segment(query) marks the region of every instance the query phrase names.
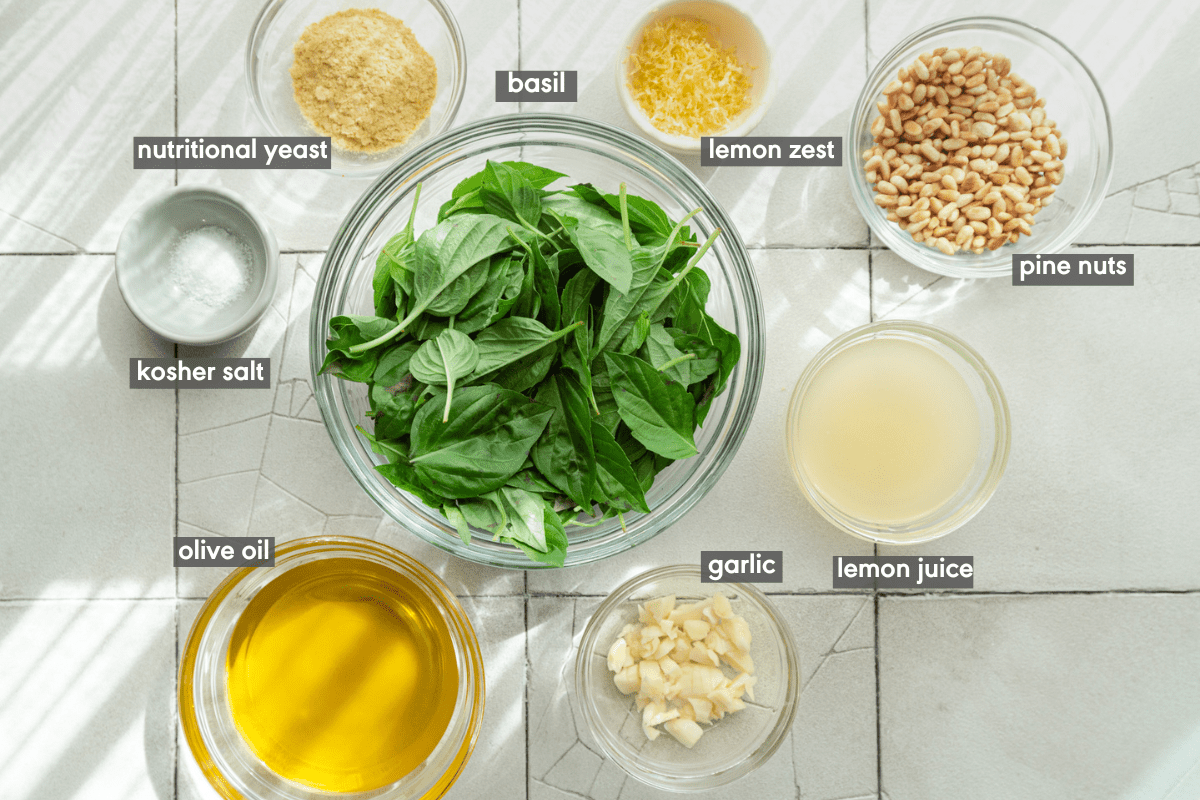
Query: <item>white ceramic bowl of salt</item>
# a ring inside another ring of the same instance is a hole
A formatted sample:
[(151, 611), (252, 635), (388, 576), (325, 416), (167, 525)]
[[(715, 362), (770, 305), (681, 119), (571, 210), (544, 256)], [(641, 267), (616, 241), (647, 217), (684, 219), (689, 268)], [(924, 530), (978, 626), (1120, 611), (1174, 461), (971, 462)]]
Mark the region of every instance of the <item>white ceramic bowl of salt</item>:
[(185, 344), (206, 345), (226, 341), (248, 330), (258, 322), (274, 298), (278, 274), (278, 249), (275, 238), (262, 217), (231, 192), (210, 187), (190, 186), (176, 188), (158, 196), (141, 207), (124, 226), (116, 251), (117, 284), (130, 310), (143, 324), (167, 340)]

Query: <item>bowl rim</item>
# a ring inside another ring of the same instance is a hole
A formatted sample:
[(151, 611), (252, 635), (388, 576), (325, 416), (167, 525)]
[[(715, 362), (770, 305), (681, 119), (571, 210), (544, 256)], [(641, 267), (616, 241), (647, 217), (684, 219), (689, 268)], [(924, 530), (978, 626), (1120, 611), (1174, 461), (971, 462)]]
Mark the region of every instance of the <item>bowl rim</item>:
[(675, 792), (698, 791), (722, 786), (750, 773), (769, 760), (790, 733), (795, 720), (803, 680), (797, 645), (790, 627), (767, 595), (751, 583), (724, 582), (711, 584), (713, 595), (725, 587), (737, 592), (760, 609), (777, 635), (785, 663), (786, 688), (782, 705), (774, 724), (762, 744), (740, 761), (717, 771), (689, 777), (667, 776), (647, 765), (629, 763), (605, 733), (590, 702), (593, 688), (588, 678), (587, 655), (594, 652), (601, 627), (620, 605), (628, 601), (634, 592), (659, 580), (671, 578), (695, 578), (698, 585), (703, 587), (701, 569), (697, 564), (673, 564), (650, 569), (626, 581), (606, 596), (588, 620), (575, 653), (574, 674), (575, 696), (579, 699), (581, 712), (590, 732), (610, 759), (625, 772), (646, 785)]
[(947, 18), (917, 30), (900, 41), (879, 60), (868, 76), (849, 116), (846, 138), (850, 158), (847, 174), (855, 204), (874, 235), (890, 250), (914, 266), (940, 275), (962, 278), (989, 278), (1011, 274), (1011, 256), (1016, 245), (1006, 245), (995, 252), (1005, 254), (1006, 261), (999, 256), (987, 257), (996, 264), (969, 265), (959, 255), (949, 256), (915, 242), (887, 219), (873, 201), (873, 191), (862, 174), (858, 135), (870, 118), (878, 92), (870, 91), (889, 82), (884, 78), (897, 70), (900, 55), (932, 36), (969, 28), (986, 28), (1017, 34), (1042, 50), (1047, 44), (1057, 48), (1085, 75), (1098, 101), (1099, 116), (1103, 119), (1103, 135), (1097, 137), (1107, 156), (1098, 167), (1103, 176), (1102, 186), (1094, 186), (1072, 220), (1057, 237), (1039, 248), (1039, 252), (1050, 253), (1064, 252), (1092, 220), (1106, 197), (1113, 176), (1115, 149), (1111, 116), (1106, 97), (1096, 76), (1075, 51), (1058, 38), (1038, 26), (1014, 18), (990, 15)]
[(664, 148), (680, 153), (695, 154), (700, 152), (702, 145), (701, 137), (689, 137), (660, 131), (651, 124), (650, 120), (630, 95), (625, 79), (626, 71), (625, 64), (633, 42), (652, 19), (678, 5), (691, 5), (698, 2), (726, 8), (738, 17), (757, 38), (767, 56), (766, 64), (762, 68), (766, 73), (767, 80), (760, 100), (737, 126), (708, 135), (726, 137), (740, 137), (750, 133), (763, 119), (774, 98), (776, 87), (776, 77), (774, 67), (774, 52), (762, 30), (751, 15), (740, 6), (723, 0), (662, 0), (643, 12), (628, 29), (622, 38), (616, 55), (614, 73), (619, 101), (628, 118), (635, 123), (642, 133)]
[[(904, 546), (925, 543), (949, 534), (966, 524), (978, 514), (992, 497), (1004, 475), (1011, 450), (1011, 416), (1006, 397), (997, 377), (989, 365), (977, 351), (954, 333), (928, 323), (903, 319), (885, 319), (854, 328), (831, 340), (812, 358), (798, 380), (792, 394), (785, 419), (787, 456), (793, 476), (807, 501), (820, 515), (837, 528), (857, 538), (877, 544)], [(956, 353), (978, 377), (991, 404), (994, 433), (992, 458), (978, 488), (946, 518), (932, 518), (940, 509), (912, 522), (894, 526), (880, 525), (868, 528), (824, 498), (811, 484), (799, 465), (794, 429), (805, 396), (817, 374), (837, 355), (858, 344), (890, 335), (928, 347), (922, 340), (929, 340)], [(901, 539), (879, 529), (899, 527)]]
[[(462, 738), (446, 772), (433, 783), (424, 797), (441, 797), (459, 777), (468, 762), (480, 735), (486, 703), (486, 684), (484, 660), (474, 627), (460, 600), (440, 577), (416, 558), (382, 542), (351, 536), (321, 535), (292, 540), (277, 547), (275, 553), (277, 566), (281, 558), (302, 559), (311, 553), (344, 558), (363, 558), (364, 553), (400, 565), (388, 567), (404, 575), (433, 599), (443, 613), (452, 637), (461, 647), (468, 663), (459, 665), (459, 673), (471, 679), (466, 694), (470, 699), (471, 707)], [(225, 800), (254, 800), (242, 793), (218, 767), (203, 732), (194, 700), (198, 685), (195, 673), (201, 647), (205, 641), (209, 624), (225, 602), (235, 597), (240, 585), (260, 567), (250, 566), (233, 568), (204, 601), (193, 622), (180, 655), (175, 698), (178, 706), (178, 725), (196, 765), (215, 791)], [(380, 797), (382, 788), (359, 793), (325, 793), (330, 797)], [(256, 591), (263, 591), (275, 578), (268, 578)]]
[[(266, 0), (250, 27), (244, 51), (244, 75), (247, 91), (257, 118), (273, 136), (282, 137), (293, 135), (278, 129), (265, 111), (265, 104), (256, 79), (258, 72), (256, 55), (259, 42), (286, 5), (296, 0)], [(468, 73), (465, 38), (454, 14), (442, 0), (423, 0), (441, 16), (451, 39), (457, 79), (453, 82), (444, 120), (435, 130), (432, 126), (426, 141), (434, 140), (451, 128), (459, 112), (464, 96)], [(352, 178), (376, 177), (396, 164), (396, 159), (381, 159), (368, 165), (334, 166), (319, 171)], [(402, 159), (407, 153), (396, 157)], [(395, 147), (403, 146), (403, 141)]]
[(326, 332), (320, 323), (322, 304), (333, 304), (339, 287), (332, 280), (337, 261), (359, 257), (348, 252), (358, 231), (367, 229), (375, 206), (396, 191), (418, 181), (426, 167), (465, 146), (481, 135), (509, 135), (538, 141), (538, 136), (568, 136), (592, 138), (627, 148), (644, 165), (674, 181), (680, 182), (721, 228), (733, 261), (729, 268), (739, 279), (730, 293), (741, 297), (748, 324), (742, 335), (742, 354), (733, 374), (746, 370), (741, 395), (731, 395), (728, 431), (707, 471), (686, 501), (672, 503), (652, 527), (648, 525), (636, 536), (625, 536), (588, 552), (587, 558), (571, 558), (581, 550), (568, 548), (566, 566), (573, 566), (606, 558), (645, 542), (679, 520), (708, 492), (728, 467), (744, 439), (759, 398), (765, 362), (764, 312), (761, 293), (749, 253), (730, 217), (698, 178), (665, 150), (628, 131), (605, 123), (574, 115), (525, 113), (486, 118), (454, 129), (419, 146), (377, 179), (346, 215), (327, 252), (316, 282), (309, 323), (309, 355), (313, 389), (327, 430), (346, 467), (372, 500), (402, 527), (435, 546), (458, 557), (492, 566), (519, 569), (553, 569), (548, 565), (530, 561), (518, 548), (482, 552), (464, 545), (446, 521), (445, 536), (429, 537), (389, 511), (389, 496), (377, 481), (370, 480), (349, 463), (347, 454), (357, 445), (357, 434), (338, 425), (333, 375), (319, 375), (324, 358)]
[[(222, 343), (243, 334), (254, 326), (267, 311), (276, 294), (279, 266), (279, 250), (275, 236), (263, 216), (236, 193), (222, 187), (196, 184), (177, 185), (159, 193), (141, 205), (124, 225), (114, 255), (114, 265), (118, 287), (129, 309), (142, 324), (161, 337), (179, 344), (204, 346)], [(207, 334), (199, 334), (172, 327), (169, 322), (153, 317), (141, 303), (140, 295), (129, 274), (129, 250), (136, 232), (146, 220), (170, 205), (204, 197), (214, 198), (232, 207), (248, 219), (258, 234), (258, 241), (246, 243), (264, 250), (264, 269), (263, 282), (255, 299), (237, 319)]]

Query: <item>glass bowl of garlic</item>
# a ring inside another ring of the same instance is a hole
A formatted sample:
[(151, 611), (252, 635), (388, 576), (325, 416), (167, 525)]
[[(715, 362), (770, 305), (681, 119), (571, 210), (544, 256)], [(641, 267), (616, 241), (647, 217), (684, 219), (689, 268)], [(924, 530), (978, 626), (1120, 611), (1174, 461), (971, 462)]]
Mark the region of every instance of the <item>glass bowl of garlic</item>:
[(630, 775), (649, 786), (674, 791), (697, 791), (725, 785), (762, 765), (774, 754), (793, 726), (801, 678), (796, 646), (788, 627), (766, 596), (752, 585), (733, 583), (703, 583), (697, 565), (678, 565), (651, 569), (618, 588), (601, 603), (583, 633), (575, 665), (576, 696), (589, 731), (608, 757)]

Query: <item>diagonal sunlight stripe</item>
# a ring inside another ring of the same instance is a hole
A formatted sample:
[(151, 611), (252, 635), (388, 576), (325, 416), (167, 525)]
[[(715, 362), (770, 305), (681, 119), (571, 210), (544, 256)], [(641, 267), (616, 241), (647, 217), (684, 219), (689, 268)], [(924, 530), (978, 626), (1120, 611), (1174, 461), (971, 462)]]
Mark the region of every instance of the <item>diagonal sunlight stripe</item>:
[[(30, 792), (73, 757), (67, 751), (74, 740), (98, 736), (94, 728), (112, 720), (97, 719), (97, 713), (112, 702), (128, 702), (128, 698), (114, 697), (116, 689), (128, 683), (155, 642), (164, 640), (168, 629), (170, 601), (87, 602), (35, 601), (25, 604), (11, 604), (3, 610), (30, 616), (30, 624), (15, 626), (38, 639), (41, 630), (68, 630), (43, 652), (34, 646), (5, 662), (0, 675), (0, 697), (6, 701), (0, 716), (0, 793), (8, 800), (34, 799)], [(15, 684), (13, 678), (18, 672), (29, 673), (25, 680)]]
[[(83, 258), (82, 263), (75, 257), (51, 257), (63, 266), (59, 279), (8, 337), (8, 341), (0, 352), (0, 371), (24, 370), (34, 366), (46, 370), (58, 370), (78, 363), (83, 350), (95, 344), (95, 298), (110, 274), (107, 262), (111, 263), (108, 257)], [(19, 310), (6, 308), (5, 314), (15, 318)], [(10, 268), (13, 273), (28, 266), (13, 264)]]

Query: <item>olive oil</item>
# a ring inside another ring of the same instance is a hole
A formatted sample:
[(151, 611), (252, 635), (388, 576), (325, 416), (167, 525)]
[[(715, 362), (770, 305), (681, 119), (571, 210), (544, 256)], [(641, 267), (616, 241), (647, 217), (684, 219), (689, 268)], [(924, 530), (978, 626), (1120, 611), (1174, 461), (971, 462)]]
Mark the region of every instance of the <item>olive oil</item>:
[(419, 766), (437, 746), (453, 715), (459, 684), (458, 666), (449, 629), (431, 598), (408, 578), (387, 567), (364, 559), (332, 558), (296, 566), (268, 584), (251, 601), (235, 625), (227, 656), (227, 685), (232, 716), (249, 748), (277, 775), (326, 791), (349, 792), (367, 791), (391, 784)]
[(943, 506), (958, 492), (972, 472), (980, 451), (980, 419), (967, 382), (944, 357), (928, 347), (904, 340), (879, 338), (857, 343), (834, 355), (815, 375), (804, 397), (795, 434), (800, 466), (819, 493), (842, 512), (873, 524), (898, 525), (913, 521)]

